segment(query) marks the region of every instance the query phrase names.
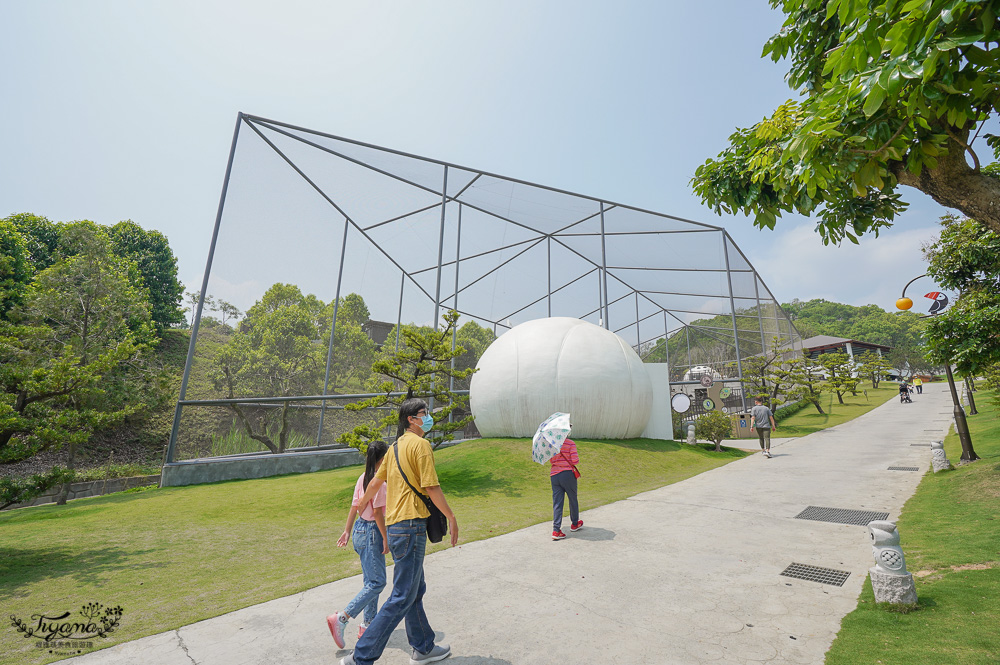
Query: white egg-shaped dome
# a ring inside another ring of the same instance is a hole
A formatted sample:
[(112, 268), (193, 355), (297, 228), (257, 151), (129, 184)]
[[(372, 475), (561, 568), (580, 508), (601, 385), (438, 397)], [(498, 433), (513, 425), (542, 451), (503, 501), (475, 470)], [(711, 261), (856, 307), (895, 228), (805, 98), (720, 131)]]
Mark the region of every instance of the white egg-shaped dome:
[(470, 406), (478, 429), (483, 436), (527, 437), (534, 434), (539, 424), (554, 412), (571, 413), (572, 436), (598, 438), (632, 438), (640, 436), (649, 421), (652, 405), (652, 383), (641, 360), (629, 344), (617, 335), (593, 324), (575, 318), (555, 317), (530, 321), (517, 326), (494, 341), (481, 357), (471, 383)]

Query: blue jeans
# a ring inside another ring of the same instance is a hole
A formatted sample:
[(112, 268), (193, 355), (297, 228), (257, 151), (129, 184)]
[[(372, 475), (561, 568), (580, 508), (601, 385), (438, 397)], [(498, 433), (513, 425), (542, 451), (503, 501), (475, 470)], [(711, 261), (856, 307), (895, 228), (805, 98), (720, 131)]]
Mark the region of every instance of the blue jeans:
[(401, 521), (387, 526), (389, 547), (394, 560), (394, 585), (390, 596), (356, 644), (353, 657), (357, 665), (370, 665), (380, 658), (392, 633), (401, 620), (405, 620), (405, 626), (409, 645), (421, 653), (428, 653), (434, 646), (434, 633), (429, 625), (421, 602), (426, 589), (423, 571), (423, 564), (426, 547), (426, 518)]
[(564, 495), (569, 498), (571, 520), (574, 524), (579, 521), (579, 511), (577, 495), (577, 479), (572, 470), (566, 470), (550, 476), (553, 499), (553, 531), (560, 531), (563, 517), (564, 503)]
[(343, 612), (352, 617), (357, 617), (363, 609), (365, 623), (369, 625), (377, 613), (379, 596), (386, 584), (386, 567), (382, 536), (376, 522), (358, 518), (353, 526), (353, 536), (354, 548), (360, 558), (363, 574), (364, 587), (346, 607)]

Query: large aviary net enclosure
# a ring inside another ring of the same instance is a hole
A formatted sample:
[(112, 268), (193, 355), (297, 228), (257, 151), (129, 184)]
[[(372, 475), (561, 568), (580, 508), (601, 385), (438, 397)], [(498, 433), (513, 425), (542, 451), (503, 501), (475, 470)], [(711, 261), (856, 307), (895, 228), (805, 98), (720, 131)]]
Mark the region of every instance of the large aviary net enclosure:
[(744, 409), (740, 380), (744, 361), (778, 345), (796, 345), (799, 335), (751, 264), (723, 228), (533, 184), (250, 115), (239, 114), (200, 299), (192, 309), (192, 339), (168, 457), (170, 461), (258, 451), (298, 450), (334, 443), (337, 435), (372, 416), (342, 408), (370, 390), (372, 360), (397, 348), (401, 326), (436, 327), (447, 309), (461, 313), (455, 342), (468, 350), (458, 361), (471, 368), (492, 339), (521, 322), (549, 316), (576, 317), (607, 328), (628, 341), (647, 362), (668, 363), (671, 381), (686, 387), (708, 373), (728, 386), (727, 410)]

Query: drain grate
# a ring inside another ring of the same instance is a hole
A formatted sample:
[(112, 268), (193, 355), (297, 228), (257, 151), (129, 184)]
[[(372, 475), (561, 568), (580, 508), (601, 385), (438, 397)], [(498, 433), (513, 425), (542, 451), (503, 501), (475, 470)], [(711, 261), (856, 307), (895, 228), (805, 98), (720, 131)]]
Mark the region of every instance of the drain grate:
[(932, 444), (919, 443), (915, 443), (917, 444), (910, 444), (911, 447), (928, 447)]
[(890, 466), (887, 470), (910, 471), (918, 471), (920, 467), (906, 466)]
[(882, 512), (810, 506), (794, 517), (798, 519), (802, 519), (854, 525), (867, 526), (870, 521), (887, 519), (890, 513)]
[(850, 572), (796, 563), (792, 563), (779, 575), (825, 584), (841, 587), (850, 575)]

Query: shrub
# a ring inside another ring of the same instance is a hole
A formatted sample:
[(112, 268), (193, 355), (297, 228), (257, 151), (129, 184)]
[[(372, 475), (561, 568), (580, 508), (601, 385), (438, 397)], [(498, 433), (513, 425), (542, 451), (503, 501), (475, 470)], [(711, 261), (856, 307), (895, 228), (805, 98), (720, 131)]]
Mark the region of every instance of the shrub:
[(711, 411), (695, 420), (696, 430), (696, 435), (700, 438), (714, 442), (716, 446), (715, 451), (717, 452), (721, 451), (721, 441), (726, 438), (732, 436), (732, 421), (730, 417), (719, 411)]
[(800, 411), (810, 404), (810, 402), (806, 400), (802, 400), (780, 407), (773, 412), (774, 417), (776, 422), (780, 422), (784, 419), (789, 417)]

